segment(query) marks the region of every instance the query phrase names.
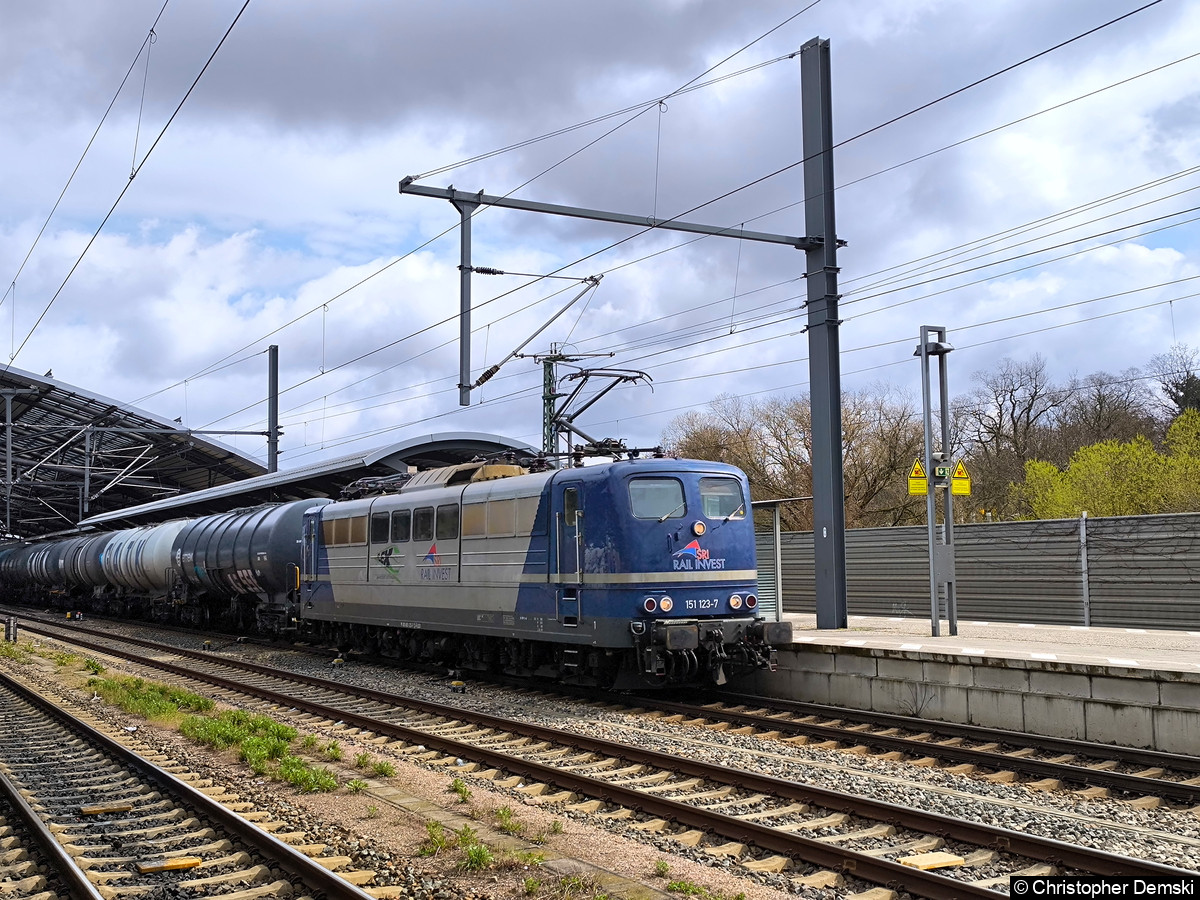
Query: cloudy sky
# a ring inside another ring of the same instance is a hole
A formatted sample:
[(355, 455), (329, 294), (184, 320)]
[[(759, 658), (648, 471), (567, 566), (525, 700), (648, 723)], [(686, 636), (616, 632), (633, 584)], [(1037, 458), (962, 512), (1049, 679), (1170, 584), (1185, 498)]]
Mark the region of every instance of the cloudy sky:
[[(788, 234), (802, 234), (799, 47), (815, 36), (831, 40), (839, 237), (844, 388), (887, 381), (915, 394), (920, 375), (911, 354), (922, 323), (950, 328), (952, 393), (966, 393), (972, 371), (1042, 353), (1056, 378), (1140, 366), (1175, 342), (1200, 346), (1200, 0), (1166, 0), (885, 127), (878, 126), (1143, 6), (1147, 0), (804, 0), (693, 0), (358, 2), (251, 0), (197, 82), (244, 0), (52, 0), (4, 6), (0, 30), (0, 264), (1, 361), (120, 399), (198, 429), (264, 429), (267, 345), (280, 345), (284, 468), (435, 432), (477, 429), (540, 444), (541, 368), (517, 358), (460, 408), (457, 395), (458, 217), (447, 201), (399, 195), (399, 179), (565, 204)], [(783, 247), (659, 231), (635, 237), (630, 227), (486, 208), (474, 219), (474, 263), (524, 275), (474, 277), (474, 376), (501, 359), (577, 294), (579, 282), (525, 275), (603, 276), (601, 283), (534, 340), (527, 353), (561, 344), (593, 365), (642, 370), (654, 385), (619, 388), (578, 420), (587, 432), (652, 446), (672, 418), (727, 392), (764, 397), (808, 390), (802, 253)], [(229, 438), (244, 453), (264, 457), (262, 437)]]

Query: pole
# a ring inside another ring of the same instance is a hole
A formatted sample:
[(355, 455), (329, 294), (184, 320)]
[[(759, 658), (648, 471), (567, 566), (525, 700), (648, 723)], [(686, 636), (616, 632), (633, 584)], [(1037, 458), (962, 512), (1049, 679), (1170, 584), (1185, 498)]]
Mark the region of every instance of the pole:
[(6, 392), (4, 396), (5, 402), (5, 417), (6, 431), (5, 435), (6, 457), (6, 469), (5, 492), (6, 504), (5, 529), (8, 534), (15, 534), (11, 518), (11, 498), (13, 478), (12, 469), (12, 394)]
[[(949, 635), (957, 636), (957, 599), (954, 554), (953, 493), (951, 483), (946, 483), (943, 488), (943, 511), (944, 531), (943, 544), (946, 549), (945, 554), (950, 568), (948, 573), (944, 571), (946, 607)], [(951, 449), (949, 425), (949, 397), (946, 353), (938, 353), (939, 385), (939, 402), (941, 425), (941, 450), (947, 464), (951, 462)], [(942, 342), (946, 343), (946, 337), (943, 331)]]
[(270, 345), (268, 349), (269, 374), (268, 405), (267, 466), (268, 473), (278, 472), (279, 432), (278, 416), (279, 410), (279, 366), (278, 345)]
[(558, 452), (558, 429), (556, 424), (555, 407), (558, 396), (556, 392), (555, 363), (557, 357), (553, 354), (542, 359), (543, 373), (543, 451), (548, 457)]
[(821, 239), (806, 251), (808, 332), (812, 420), (813, 524), (817, 627), (821, 629), (847, 628), (845, 553), (845, 526), (840, 379), (838, 299), (832, 141), (829, 41), (817, 38), (801, 47), (801, 64), (805, 216), (806, 234)]
[(923, 458), (927, 481), (926, 495), (928, 555), (930, 579), (930, 608), (931, 636), (940, 636), (940, 618), (937, 567), (936, 503), (933, 458), (932, 410), (930, 380), (928, 343), (930, 326), (922, 326), (918, 351), (921, 362), (924, 443)]
[(83, 482), (81, 500), (81, 520), (87, 517), (90, 511), (90, 493), (92, 450), (92, 429), (90, 425), (85, 432), (84, 439), (85, 452)]
[(460, 357), (459, 402), (460, 406), (470, 406), (471, 376), (471, 284), (472, 264), (471, 222), (473, 214), (480, 203), (459, 199), (450, 200), (460, 214)]
[(783, 622), (783, 583), (781, 537), (781, 519), (780, 504), (773, 505), (773, 527), (775, 590), (775, 597), (776, 607), (775, 622)]
[(1088, 512), (1085, 510), (1081, 512), (1079, 523), (1080, 552), (1081, 570), (1081, 588), (1083, 619), (1084, 627), (1090, 627), (1090, 594), (1087, 537), (1087, 526)]
[[(956, 581), (953, 530), (952, 474), (950, 464), (949, 399), (946, 355), (953, 349), (947, 340), (946, 328), (938, 326), (920, 326), (920, 344), (914, 352), (921, 362), (924, 450), (930, 586), (931, 636), (940, 636), (939, 591), (945, 585), (946, 607), (950, 635), (957, 635)], [(940, 450), (935, 454), (933, 447), (934, 438), (931, 391), (930, 356), (938, 358), (939, 374)], [(937, 489), (944, 490), (943, 505), (944, 526), (941, 540), (936, 530)]]

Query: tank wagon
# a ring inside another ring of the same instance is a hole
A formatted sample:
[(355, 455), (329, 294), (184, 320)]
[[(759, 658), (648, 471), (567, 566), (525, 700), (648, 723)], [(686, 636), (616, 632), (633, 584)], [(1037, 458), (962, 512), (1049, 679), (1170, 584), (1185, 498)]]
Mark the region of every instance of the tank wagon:
[(496, 671), (627, 688), (724, 682), (728, 676), (774, 665), (774, 646), (791, 640), (791, 624), (767, 621), (757, 613), (755, 548), (747, 479), (738, 469), (715, 462), (653, 458), (531, 473), (515, 464), (483, 462), (430, 470), (360, 488), (364, 495), (340, 501), (306, 500), (43, 544), (0, 549), (0, 580), (12, 596), (195, 625), (220, 624), (299, 637), (405, 659), (432, 661), (454, 668)]

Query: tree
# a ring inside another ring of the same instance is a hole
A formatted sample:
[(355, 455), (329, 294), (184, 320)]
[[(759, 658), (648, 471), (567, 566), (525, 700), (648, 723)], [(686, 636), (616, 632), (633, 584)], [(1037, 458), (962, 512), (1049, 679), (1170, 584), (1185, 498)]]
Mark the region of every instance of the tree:
[(1078, 516), (1084, 511), (1097, 516), (1131, 515), (1199, 511), (1200, 504), (1200, 411), (1186, 410), (1172, 425), (1167, 434), (1168, 453), (1159, 453), (1148, 438), (1139, 435), (1127, 442), (1104, 441), (1078, 449), (1063, 471), (1050, 462), (1035, 460), (1026, 463), (1026, 476), (1021, 491), (1035, 518), (1066, 518)]
[(1073, 376), (1066, 389), (1066, 396), (1056, 418), (1055, 437), (1048, 458), (1061, 465), (1066, 463), (1074, 452), (1081, 447), (1109, 440), (1127, 443), (1140, 434), (1156, 441), (1162, 434), (1153, 390), (1138, 368), (1129, 368), (1117, 376), (1101, 371), (1082, 377)]
[(978, 385), (970, 395), (957, 401), (953, 417), (962, 434), (973, 480), (973, 504), (998, 509), (1009, 515), (1017, 513), (1009, 486), (1024, 479), (1026, 462), (1036, 458), (1048, 458), (1053, 447), (1056, 418), (1069, 393), (1051, 383), (1044, 358), (1036, 355), (1021, 363), (1005, 357), (995, 372), (979, 371), (971, 377)]
[[(721, 395), (710, 402), (704, 410), (695, 410), (675, 418), (664, 432), (662, 445), (680, 456), (725, 462), (739, 467), (747, 474), (753, 499), (775, 499), (811, 495), (811, 444), (807, 403), (775, 399), (757, 402), (730, 395)], [(786, 528), (795, 530), (811, 528), (811, 506), (807, 504), (785, 504), (781, 509), (781, 520)]]
[(864, 390), (850, 393), (843, 398), (843, 466), (846, 500), (846, 520), (849, 527), (888, 526), (921, 522), (925, 509), (925, 497), (908, 495), (907, 474), (915, 458), (923, 455), (924, 441), (921, 415), (914, 402), (893, 388), (879, 383)]
[(1185, 344), (1175, 344), (1168, 352), (1151, 357), (1149, 365), (1161, 388), (1165, 398), (1164, 405), (1171, 418), (1175, 418), (1187, 409), (1200, 410), (1200, 377), (1196, 374), (1198, 366), (1197, 351)]
[[(693, 411), (674, 419), (663, 436), (663, 444), (679, 455), (718, 460), (735, 465), (746, 471), (754, 500), (806, 496), (812, 494), (811, 413), (809, 399), (804, 396), (755, 402), (727, 395), (716, 398), (704, 411)], [(907, 495), (907, 472), (913, 458), (920, 454), (923, 443), (921, 422), (912, 402), (889, 388), (878, 385), (843, 396), (843, 463), (846, 523), (851, 527), (900, 524), (920, 521), (924, 499)], [(812, 508), (810, 502), (783, 505), (780, 519), (787, 529), (806, 530), (812, 527)]]

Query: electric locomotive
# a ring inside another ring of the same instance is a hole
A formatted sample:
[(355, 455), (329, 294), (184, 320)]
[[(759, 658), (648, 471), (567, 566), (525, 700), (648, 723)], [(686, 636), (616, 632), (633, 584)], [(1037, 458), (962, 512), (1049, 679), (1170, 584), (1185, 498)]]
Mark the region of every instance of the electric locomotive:
[(719, 463), (655, 458), (531, 473), (514, 466), (475, 463), (418, 473), (391, 493), (331, 504), (306, 513), (299, 616), (303, 626), (330, 641), (396, 655), (444, 659), (464, 668), (496, 669), (627, 688), (690, 682), (724, 682), (728, 674), (774, 665), (773, 645), (790, 642), (790, 623), (768, 622), (757, 616), (755, 548), (748, 485), (741, 470)]

